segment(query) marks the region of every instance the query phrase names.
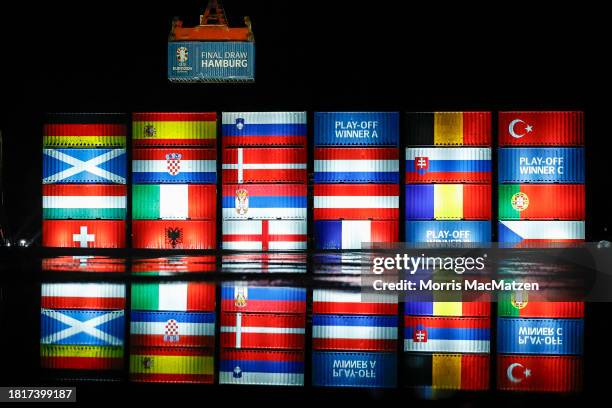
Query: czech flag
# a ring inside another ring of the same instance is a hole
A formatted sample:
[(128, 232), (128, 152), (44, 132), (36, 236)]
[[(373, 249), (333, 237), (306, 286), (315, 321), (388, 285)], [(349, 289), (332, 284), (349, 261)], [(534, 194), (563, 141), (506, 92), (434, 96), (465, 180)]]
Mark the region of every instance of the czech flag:
[(491, 183), (491, 173), (492, 169), (491, 156), (491, 148), (449, 148), (439, 147), (435, 148), (409, 147), (406, 151), (406, 183)]
[(585, 221), (500, 221), (499, 224), (498, 236), (499, 242), (511, 244), (514, 246), (528, 246), (531, 244), (569, 244), (583, 242), (585, 238)]

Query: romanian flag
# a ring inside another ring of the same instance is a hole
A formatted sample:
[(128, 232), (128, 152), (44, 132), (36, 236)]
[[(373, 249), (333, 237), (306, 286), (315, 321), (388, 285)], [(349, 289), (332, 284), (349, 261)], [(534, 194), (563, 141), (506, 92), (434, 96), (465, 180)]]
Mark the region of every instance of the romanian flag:
[(407, 184), (406, 189), (406, 219), (449, 220), (486, 220), (491, 218), (491, 184)]
[(133, 184), (132, 189), (132, 218), (137, 220), (150, 219), (160, 219), (164, 220), (175, 219), (189, 220), (216, 219), (216, 186), (204, 184)]
[(171, 146), (183, 146), (216, 147), (216, 112), (176, 113), (166, 112), (164, 113), (134, 113), (132, 125), (133, 143), (134, 147)]
[(403, 361), (406, 387), (424, 387), (436, 390), (463, 390), (480, 391), (489, 389), (489, 372), (490, 356), (486, 354), (468, 354), (404, 353)]
[(585, 184), (499, 184), (499, 218), (503, 220), (518, 220), (523, 219), (530, 220), (578, 220), (585, 219)]
[(127, 197), (127, 187), (124, 185), (76, 184), (43, 184), (43, 219), (105, 219), (122, 220), (126, 219)]
[(169, 282), (167, 283), (135, 283), (132, 285), (131, 298), (131, 310), (158, 311), (215, 311), (215, 285), (210, 283), (196, 282)]
[(116, 147), (125, 148), (126, 144), (127, 127), (125, 123), (125, 118), (123, 114), (103, 114), (93, 113), (89, 114), (69, 113), (60, 113), (58, 114), (48, 114), (45, 120), (43, 131), (43, 147), (65, 147), (69, 148), (88, 147)]
[(42, 344), (40, 346), (41, 365), (43, 368), (77, 370), (119, 370), (123, 368), (123, 357), (124, 349), (123, 345), (119, 346), (104, 346), (72, 345)]
[(267, 314), (245, 313), (231, 313), (223, 312), (221, 316), (220, 342), (222, 347), (241, 349), (288, 349), (303, 350), (305, 342), (305, 314)]
[(490, 146), (492, 133), (491, 128), (491, 112), (408, 112), (405, 118), (406, 130), (409, 145), (432, 145), (441, 146), (445, 145), (468, 146)]
[(305, 313), (306, 307), (306, 289), (302, 288), (286, 287), (262, 287), (247, 285), (240, 282), (223, 284), (221, 290), (221, 311), (242, 312), (281, 313)]
[(180, 348), (158, 347), (135, 347), (131, 350), (130, 359), (130, 380), (137, 382), (176, 383), (213, 383), (214, 375), (214, 359), (212, 349), (208, 348)]

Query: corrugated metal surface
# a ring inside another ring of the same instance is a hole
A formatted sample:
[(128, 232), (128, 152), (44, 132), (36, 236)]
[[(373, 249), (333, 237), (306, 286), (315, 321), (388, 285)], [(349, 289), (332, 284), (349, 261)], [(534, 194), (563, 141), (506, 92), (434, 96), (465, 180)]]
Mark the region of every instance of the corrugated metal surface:
[(132, 132), (133, 146), (137, 147), (156, 146), (185, 146), (216, 147), (216, 120), (217, 116), (215, 112), (149, 112), (145, 113), (133, 113), (132, 118)]
[(490, 146), (492, 137), (491, 124), (491, 112), (408, 112), (405, 117), (405, 127), (406, 137), (409, 145), (434, 146), (454, 145), (469, 146)]
[(362, 249), (363, 243), (392, 243), (398, 241), (399, 231), (398, 221), (394, 220), (317, 220), (314, 224), (314, 228), (315, 248), (323, 250), (334, 249)]
[(264, 183), (287, 182), (298, 182), (305, 183), (307, 178), (307, 152), (305, 148), (282, 148), (278, 147), (265, 149), (259, 148), (227, 148), (223, 150), (222, 178), (224, 183)]
[(222, 112), (222, 141), (223, 147), (264, 146), (296, 146), (307, 147), (307, 112)]
[(182, 221), (160, 220), (148, 220), (144, 221), (136, 220), (132, 220), (132, 247), (146, 249), (216, 249), (216, 221)]
[(415, 297), (407, 293), (406, 298), (404, 311), (404, 315), (430, 316), (451, 316), (474, 317), (488, 317), (491, 313), (491, 303), (487, 302), (482, 302), (440, 301), (438, 302), (434, 301), (430, 302), (422, 301), (410, 301), (410, 299)]
[(499, 148), (499, 183), (584, 183), (585, 174), (584, 148), (549, 148)]
[(349, 315), (331, 315), (313, 314), (312, 319), (312, 349), (317, 350), (333, 350), (386, 351), (395, 351), (397, 347), (398, 333), (398, 316), (371, 316)]
[(222, 202), (223, 220), (240, 219), (307, 219), (307, 186), (303, 184), (224, 184)]
[(132, 273), (159, 275), (167, 274), (170, 275), (180, 273), (203, 272), (210, 272), (216, 270), (216, 258), (214, 255), (204, 256), (190, 256), (179, 255), (159, 258), (135, 259), (132, 262), (131, 269)]
[(486, 354), (450, 354), (428, 353), (404, 353), (402, 358), (403, 370), (405, 374), (403, 386), (411, 388), (422, 387), (433, 390), (450, 390), (483, 391), (489, 389), (489, 374), (490, 356)]
[(395, 112), (314, 112), (314, 127), (315, 146), (397, 146), (399, 141), (399, 113)]
[(585, 219), (585, 186), (581, 184), (555, 184), (551, 185), (509, 184), (499, 184), (499, 219), (504, 220), (552, 220), (556, 219), (565, 220), (580, 220)]
[(583, 378), (583, 358), (574, 356), (537, 356), (515, 355), (499, 355), (497, 362), (498, 389), (512, 391), (555, 392), (577, 392), (582, 390)]
[(404, 351), (415, 352), (472, 353), (488, 353), (490, 349), (490, 319), (477, 317), (438, 317), (404, 316)]
[(137, 311), (131, 310), (130, 341), (131, 346), (164, 347), (214, 347), (215, 341), (215, 312), (193, 312), (161, 311)]
[(184, 184), (157, 185), (151, 184), (141, 185), (133, 184), (132, 189), (132, 218), (136, 220), (151, 219), (159, 219), (168, 220), (172, 219), (195, 220), (216, 220), (216, 185)]
[(576, 355), (583, 353), (584, 320), (580, 319), (545, 319), (511, 318), (499, 318), (497, 328), (497, 347), (498, 353), (535, 354), (562, 355), (571, 354)]
[(132, 161), (132, 183), (216, 183), (216, 149), (206, 149), (202, 148), (192, 149), (163, 147), (165, 148), (137, 148), (133, 150)]
[(123, 358), (124, 350), (123, 346), (113, 346), (109, 347), (93, 346), (65, 345), (40, 345), (41, 367), (51, 369), (82, 370), (121, 370), (123, 367)]
[(280, 314), (234, 313), (222, 312), (221, 316), (220, 343), (222, 347), (242, 349), (262, 349), (303, 350), (305, 343), (305, 327), (306, 321), (305, 314)]
[(223, 244), (223, 249), (229, 250), (252, 251), (284, 251), (303, 250), (307, 249), (307, 220), (223, 220), (222, 225), (223, 233), (222, 238)]
[(487, 184), (408, 184), (404, 187), (406, 192), (405, 207), (406, 219), (425, 220), (459, 220), (463, 219), (470, 220), (486, 220), (491, 218), (491, 185)]
[(455, 148), (437, 147), (433, 148), (417, 147), (407, 147), (406, 152), (406, 183), (490, 183), (492, 167), (491, 156), (491, 148), (479, 148), (469, 147)]
[(129, 375), (130, 381), (139, 382), (166, 383), (201, 383), (212, 384), (214, 380), (214, 361), (213, 350), (209, 348), (174, 348), (152, 347), (133, 347), (130, 351), (130, 360)]
[(479, 243), (491, 242), (491, 221), (406, 221), (405, 226), (405, 242), (422, 243), (451, 242)]
[(296, 313), (303, 314), (306, 310), (306, 289), (294, 287), (272, 287), (256, 286), (252, 284), (247, 284), (243, 282), (236, 282), (232, 283), (223, 283), (221, 290), (221, 297), (222, 301), (221, 310), (227, 312), (271, 313)]
[(359, 291), (353, 290), (317, 289), (313, 289), (313, 296), (312, 313), (317, 314), (343, 314), (366, 315), (396, 315), (398, 310), (398, 299), (397, 295), (385, 293), (377, 294), (363, 294)]
[(79, 123), (78, 117), (73, 121), (68, 120), (67, 123), (55, 122), (45, 123), (43, 129), (43, 147), (49, 148), (54, 147), (74, 148), (93, 147), (121, 147), (125, 149), (127, 130), (122, 114), (120, 118), (116, 123), (110, 121), (98, 123), (88, 123), (86, 119), (81, 121), (85, 123)]
[[(123, 310), (87, 310), (53, 309), (41, 308), (40, 325), (40, 344), (46, 344), (92, 346), (122, 346), (124, 343), (124, 329), (125, 323)], [(97, 332), (93, 333), (86, 330), (81, 330), (67, 331), (67, 327), (77, 327), (80, 325), (86, 325), (97, 323), (94, 327)]]
[(585, 239), (585, 221), (499, 221), (498, 238), (499, 242), (520, 244), (521, 243), (550, 243), (579, 242)]
[(395, 388), (397, 381), (397, 362), (395, 353), (337, 352), (327, 352), (313, 351), (313, 366), (312, 385), (323, 387), (346, 387), (369, 388)]
[(51, 309), (76, 309), (103, 310), (124, 309), (126, 292), (124, 284), (98, 283), (43, 283), (41, 286), (41, 307)]
[(506, 146), (518, 145), (529, 146), (547, 145), (552, 146), (579, 146), (584, 144), (584, 117), (583, 112), (573, 111), (553, 111), (523, 112), (517, 111), (515, 112), (499, 112), (499, 146)]
[(215, 312), (215, 284), (204, 282), (180, 281), (173, 282), (154, 282), (134, 283), (131, 287), (131, 309), (143, 311), (165, 311), (206, 312)]
[(124, 248), (126, 245), (125, 234), (126, 236), (126, 225), (125, 221), (98, 220), (43, 220), (42, 233), (42, 246), (46, 247), (81, 248)]
[(498, 316), (503, 317), (525, 317), (548, 318), (584, 318), (585, 303), (581, 302), (562, 302), (530, 300), (526, 295), (513, 295), (503, 295), (498, 301)]
[(246, 350), (222, 349), (220, 355), (219, 384), (240, 384), (286, 386), (304, 386), (304, 351), (260, 350)]
[(399, 215), (399, 186), (395, 184), (322, 184), (314, 186), (314, 220), (363, 219), (371, 219), (375, 220), (386, 219), (397, 219)]
[(88, 183), (102, 183), (125, 184), (127, 174), (126, 149), (57, 149), (43, 149), (43, 184), (58, 183), (73, 183), (77, 184)]
[(43, 184), (42, 191), (43, 219), (115, 219), (122, 220), (126, 218), (127, 198), (127, 187), (123, 185), (63, 184)]
[(371, 148), (359, 147), (337, 148), (326, 147), (324, 148), (315, 148), (314, 175), (314, 183), (365, 183), (369, 182), (384, 183), (399, 183), (399, 148)]

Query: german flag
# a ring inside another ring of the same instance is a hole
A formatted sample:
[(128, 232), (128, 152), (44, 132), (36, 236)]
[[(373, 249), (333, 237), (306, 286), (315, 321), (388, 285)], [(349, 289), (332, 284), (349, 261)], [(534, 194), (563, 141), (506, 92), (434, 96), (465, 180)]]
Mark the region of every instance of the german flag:
[(47, 148), (58, 147), (70, 148), (95, 147), (125, 147), (126, 143), (127, 127), (125, 123), (125, 116), (121, 114), (89, 113), (56, 113), (46, 115), (43, 131), (43, 147)]
[(217, 131), (216, 112), (197, 112), (193, 113), (167, 112), (162, 113), (133, 113), (132, 133), (133, 143), (134, 147), (175, 146), (179, 146), (216, 147), (216, 135)]
[(441, 146), (491, 146), (491, 112), (410, 112), (406, 114), (405, 126), (408, 137), (408, 145)]

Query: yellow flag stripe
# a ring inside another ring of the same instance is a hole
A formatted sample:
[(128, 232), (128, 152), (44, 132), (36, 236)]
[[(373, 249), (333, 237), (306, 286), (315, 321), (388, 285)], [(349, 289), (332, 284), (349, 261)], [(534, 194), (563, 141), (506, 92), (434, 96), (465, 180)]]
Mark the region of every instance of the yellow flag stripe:
[(442, 184), (440, 185), (435, 185), (434, 190), (434, 219), (463, 219), (463, 187), (459, 184)]
[(453, 355), (434, 355), (432, 358), (432, 387), (443, 389), (461, 389), (461, 356)]
[(119, 346), (115, 347), (109, 346), (84, 346), (62, 345), (40, 345), (40, 352), (42, 357), (64, 357), (105, 358), (123, 358), (123, 347)]
[(463, 112), (434, 112), (434, 145), (463, 145)]
[(433, 315), (438, 316), (462, 316), (462, 302), (435, 302), (433, 308)]
[(216, 139), (216, 121), (145, 121), (143, 122), (133, 122), (133, 138), (136, 139)]
[(81, 136), (43, 136), (43, 145), (46, 147), (58, 147), (65, 146), (69, 147), (82, 146), (91, 146), (100, 147), (104, 146), (121, 147), (126, 147), (126, 135), (110, 136), (103, 136), (93, 135), (91, 136), (83, 135)]
[(130, 373), (137, 373), (174, 374), (213, 374), (213, 357), (209, 356), (171, 356), (149, 355), (130, 355)]

